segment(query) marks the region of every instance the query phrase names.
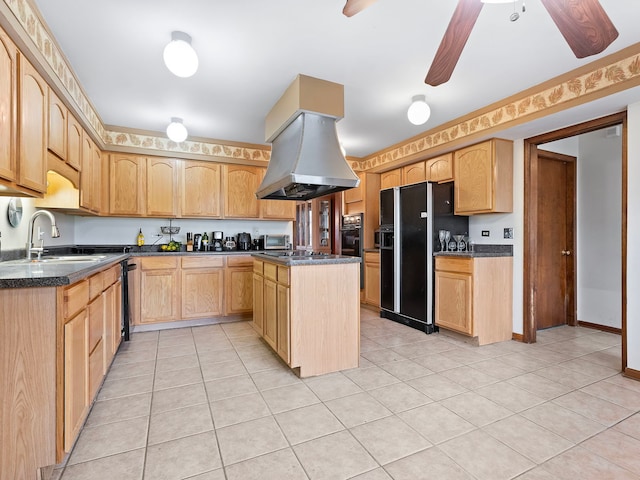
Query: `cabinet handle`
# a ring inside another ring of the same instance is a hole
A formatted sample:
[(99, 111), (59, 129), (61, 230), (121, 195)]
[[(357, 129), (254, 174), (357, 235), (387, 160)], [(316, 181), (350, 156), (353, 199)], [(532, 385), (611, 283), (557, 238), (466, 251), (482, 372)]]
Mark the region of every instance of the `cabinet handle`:
[(569, 250), (563, 250), (562, 253), (563, 256), (569, 256), (571, 255), (571, 251)]

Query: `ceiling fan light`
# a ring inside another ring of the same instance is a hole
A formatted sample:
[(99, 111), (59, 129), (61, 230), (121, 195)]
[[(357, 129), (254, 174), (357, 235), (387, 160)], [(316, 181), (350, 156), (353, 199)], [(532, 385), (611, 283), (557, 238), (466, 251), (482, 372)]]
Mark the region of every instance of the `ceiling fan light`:
[(412, 102), (407, 111), (407, 116), (410, 122), (415, 125), (421, 125), (427, 122), (430, 117), (431, 111), (430, 106), (426, 103), (426, 99), (424, 95), (417, 95), (412, 98)]
[(183, 142), (188, 136), (188, 132), (181, 118), (174, 117), (171, 118), (171, 122), (167, 127), (166, 132), (169, 139), (177, 143)]
[(174, 75), (185, 78), (192, 76), (197, 71), (199, 62), (198, 57), (191, 44), (191, 37), (184, 32), (174, 31), (171, 35), (171, 40), (166, 46), (163, 53), (163, 58), (166, 66)]

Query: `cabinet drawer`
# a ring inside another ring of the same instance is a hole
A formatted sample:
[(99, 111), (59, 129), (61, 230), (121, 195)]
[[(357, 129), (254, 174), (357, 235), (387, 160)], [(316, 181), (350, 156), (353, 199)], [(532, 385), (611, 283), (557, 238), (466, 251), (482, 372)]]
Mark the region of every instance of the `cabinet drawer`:
[(282, 266), (278, 266), (277, 275), (277, 279), (278, 283), (285, 285), (289, 285), (289, 275), (290, 269), (287, 267)]
[(367, 263), (372, 263), (379, 264), (380, 262), (380, 253), (378, 252), (365, 252), (364, 255), (364, 262)]
[(89, 277), (89, 301), (95, 298), (102, 293), (103, 289), (103, 272), (101, 272), (96, 274)]
[(64, 315), (65, 319), (69, 319), (81, 310), (86, 307), (89, 300), (89, 283), (86, 279), (65, 289), (64, 294)]
[(272, 280), (277, 281), (277, 270), (278, 266), (274, 264), (270, 263), (264, 263), (264, 277)]
[(179, 257), (161, 256), (163, 257), (141, 257), (141, 266), (142, 270), (152, 270), (175, 269), (178, 267), (178, 263)]
[(227, 258), (227, 265), (231, 267), (232, 266), (251, 266), (253, 262), (253, 257), (249, 255), (229, 255)]
[(121, 269), (120, 265), (116, 265), (102, 272), (103, 276), (103, 290), (105, 290), (109, 287), (116, 282), (120, 275)]
[(224, 256), (203, 256), (189, 257), (182, 257), (182, 269), (205, 268), (216, 268), (224, 266)]
[(253, 272), (257, 273), (261, 275), (263, 274), (263, 268), (264, 262), (259, 260), (255, 260), (254, 258), (253, 267)]
[(436, 270), (443, 271), (448, 271), (464, 273), (473, 273), (473, 258), (441, 257), (436, 257), (436, 262), (435, 266)]

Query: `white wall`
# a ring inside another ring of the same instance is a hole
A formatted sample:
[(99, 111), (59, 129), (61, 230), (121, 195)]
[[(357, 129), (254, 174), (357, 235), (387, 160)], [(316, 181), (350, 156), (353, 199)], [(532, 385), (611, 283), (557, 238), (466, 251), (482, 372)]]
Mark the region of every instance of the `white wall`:
[[(160, 218), (113, 218), (72, 216), (53, 211), (61, 236), (55, 240), (51, 238), (48, 218), (40, 217), (36, 220), (36, 227), (41, 226), (45, 232), (44, 238), (45, 246), (66, 245), (125, 244), (132, 245), (136, 243), (138, 231), (142, 228), (145, 238), (146, 244), (165, 243), (169, 241), (168, 235), (160, 238), (160, 226), (169, 226), (169, 220)], [(242, 232), (249, 232), (254, 239), (260, 234), (271, 233), (282, 233), (292, 235), (293, 222), (289, 221), (182, 219), (172, 220), (172, 225), (181, 227), (180, 233), (173, 238), (182, 242), (186, 242), (186, 232), (202, 233), (206, 230), (210, 236), (213, 230), (222, 230), (225, 236), (234, 236)], [(29, 219), (35, 210), (34, 200), (22, 197), (23, 209), (23, 219), (16, 229), (8, 223), (7, 209), (10, 197), (0, 197), (0, 227), (2, 251), (24, 249), (26, 244)]]
[(628, 228), (627, 235), (627, 319), (627, 367), (640, 372), (640, 254), (640, 250), (637, 246), (640, 235), (640, 190), (638, 186), (640, 182), (640, 102), (628, 106), (627, 158), (628, 162), (627, 201), (627, 224)]
[(622, 136), (606, 137), (607, 128), (579, 136), (579, 147), (577, 177), (577, 314), (578, 320), (617, 328), (621, 328), (622, 307), (621, 302), (621, 261), (622, 255), (620, 234), (622, 230)]

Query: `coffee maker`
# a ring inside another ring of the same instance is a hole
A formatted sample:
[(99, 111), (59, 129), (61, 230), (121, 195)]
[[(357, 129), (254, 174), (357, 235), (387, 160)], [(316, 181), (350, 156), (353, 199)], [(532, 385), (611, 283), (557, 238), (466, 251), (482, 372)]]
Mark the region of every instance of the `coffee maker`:
[(212, 240), (213, 244), (212, 246), (213, 250), (217, 252), (221, 252), (223, 249), (223, 232), (221, 231), (213, 231), (212, 234)]
[(237, 236), (237, 249), (239, 250), (246, 251), (251, 250), (251, 235), (246, 232), (242, 232), (244, 233), (239, 233)]

